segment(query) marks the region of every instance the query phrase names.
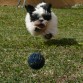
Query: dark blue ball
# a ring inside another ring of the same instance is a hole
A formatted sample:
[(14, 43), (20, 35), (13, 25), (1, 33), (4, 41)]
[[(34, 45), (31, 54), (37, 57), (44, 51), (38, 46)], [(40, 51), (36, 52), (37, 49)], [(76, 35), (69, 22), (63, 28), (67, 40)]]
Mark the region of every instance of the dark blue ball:
[(28, 58), (28, 62), (29, 66), (33, 69), (37, 69), (35, 70), (42, 68), (44, 66), (45, 62), (45, 60), (43, 56), (39, 53), (35, 53), (31, 54)]

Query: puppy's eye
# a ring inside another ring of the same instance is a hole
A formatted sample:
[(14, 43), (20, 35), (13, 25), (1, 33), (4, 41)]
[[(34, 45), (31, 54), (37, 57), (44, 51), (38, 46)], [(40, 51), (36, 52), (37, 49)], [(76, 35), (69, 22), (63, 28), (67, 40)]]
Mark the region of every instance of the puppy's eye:
[(39, 19), (39, 15), (37, 14), (31, 14), (30, 17), (31, 21), (35, 21)]
[(35, 20), (39, 19), (39, 15), (37, 14), (32, 14), (32, 18), (37, 19)]
[(51, 14), (44, 14), (43, 17), (45, 20), (50, 20), (51, 18)]
[(38, 14), (32, 14), (31, 18), (33, 22), (34, 21), (39, 19), (39, 18)]

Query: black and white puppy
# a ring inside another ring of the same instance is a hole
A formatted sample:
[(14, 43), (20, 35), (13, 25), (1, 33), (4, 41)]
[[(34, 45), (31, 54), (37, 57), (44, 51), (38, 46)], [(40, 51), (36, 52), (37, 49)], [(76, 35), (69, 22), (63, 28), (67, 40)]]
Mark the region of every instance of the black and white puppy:
[(39, 3), (36, 7), (34, 7), (31, 5), (26, 5), (25, 7), (27, 11), (27, 13), (25, 19), (26, 27), (27, 29), (31, 34), (32, 35), (34, 36), (41, 35), (45, 38), (47, 39), (51, 39), (54, 35), (56, 35), (58, 29), (57, 28), (57, 17), (51, 10), (51, 4), (49, 4), (42, 2), (43, 3)]

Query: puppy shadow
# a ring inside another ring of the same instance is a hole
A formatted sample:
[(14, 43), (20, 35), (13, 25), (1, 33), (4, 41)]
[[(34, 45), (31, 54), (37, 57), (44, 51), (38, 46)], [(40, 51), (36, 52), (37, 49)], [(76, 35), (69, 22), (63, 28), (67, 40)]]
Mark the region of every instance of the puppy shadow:
[(77, 39), (71, 38), (63, 38), (61, 39), (57, 39), (59, 40), (52, 39), (48, 41), (45, 42), (45, 44), (49, 46), (53, 45), (60, 46), (68, 46), (75, 45), (79, 45), (77, 41), (75, 40)]

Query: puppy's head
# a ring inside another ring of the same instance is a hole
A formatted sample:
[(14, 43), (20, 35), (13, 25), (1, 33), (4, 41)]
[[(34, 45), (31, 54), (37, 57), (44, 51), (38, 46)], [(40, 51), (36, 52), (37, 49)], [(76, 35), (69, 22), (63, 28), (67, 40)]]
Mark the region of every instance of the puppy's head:
[(34, 7), (31, 5), (29, 5), (25, 6), (25, 7), (27, 11), (30, 15), (30, 21), (34, 23), (35, 26), (42, 28), (46, 27), (46, 26), (51, 19), (51, 4), (43, 3), (38, 4), (36, 7)]

